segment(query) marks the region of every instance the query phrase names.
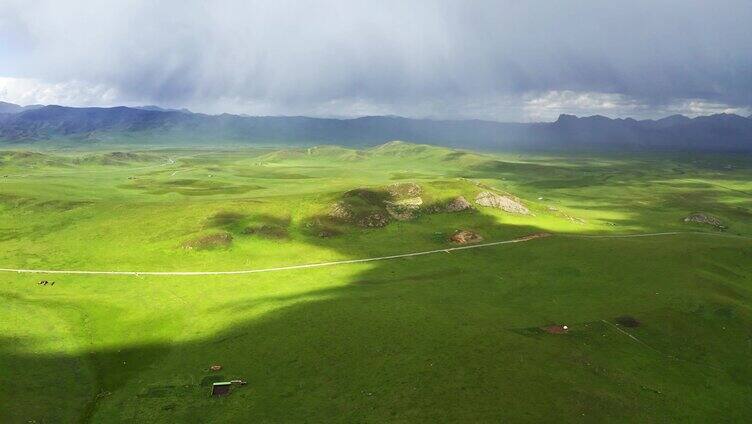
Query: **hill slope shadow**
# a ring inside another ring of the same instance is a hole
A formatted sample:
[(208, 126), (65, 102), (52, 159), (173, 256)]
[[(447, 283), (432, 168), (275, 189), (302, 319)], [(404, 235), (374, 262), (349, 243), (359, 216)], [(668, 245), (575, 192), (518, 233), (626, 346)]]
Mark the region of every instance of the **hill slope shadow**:
[[(264, 299), (213, 302), (209, 312), (233, 315), (271, 301), (289, 303), (255, 319), (239, 322), (206, 338), (183, 342), (127, 346), (120, 349), (100, 349), (79, 355), (36, 355), (20, 351), (17, 340), (0, 339), (0, 363), (15, 370), (16, 379), (3, 385), (0, 394), (6, 406), (0, 414), (6, 423), (34, 419), (38, 422), (247, 422), (460, 421), (495, 420), (525, 417), (535, 420), (585, 409), (596, 416), (636, 417), (643, 407), (655, 412), (665, 402), (639, 398), (642, 402), (626, 401), (614, 393), (615, 382), (623, 381), (621, 376), (570, 366), (581, 350), (563, 339), (546, 342), (520, 335), (509, 328), (549, 324), (578, 307), (598, 310), (606, 292), (558, 306), (555, 299), (567, 299), (566, 291), (555, 283), (566, 281), (568, 289), (588, 282), (591, 260), (562, 250), (567, 244), (551, 239), (461, 252), (370, 263), (343, 285)], [(218, 378), (248, 378), (249, 384), (224, 399), (209, 399), (207, 383)], [(342, 277), (330, 268), (281, 272), (274, 277), (293, 284), (302, 272), (322, 279)], [(502, 230), (494, 217), (475, 213), (472, 224), (491, 233)], [(371, 257), (373, 251), (366, 244), (340, 247), (351, 258)], [(628, 259), (600, 259), (616, 267), (617, 262), (648, 260), (649, 250)], [(567, 275), (550, 255), (564, 252)], [(225, 368), (214, 375), (204, 368), (219, 360)], [(329, 239), (308, 237), (309, 242), (332, 248)], [(149, 331), (149, 323), (131, 323), (131, 331)], [(251, 291), (257, 275), (230, 278), (248, 283)], [(539, 228), (515, 228), (521, 233), (539, 232)], [(202, 279), (184, 279), (185, 284), (201, 283)], [(144, 307), (150, 307), (151, 299), (143, 299)], [(165, 281), (154, 281), (150, 284), (171, 284)], [(655, 366), (656, 358), (644, 359)], [(519, 400), (534, 399), (533, 405)], [(618, 300), (604, 301), (607, 307)], [(128, 320), (114, 315), (112, 320)]]

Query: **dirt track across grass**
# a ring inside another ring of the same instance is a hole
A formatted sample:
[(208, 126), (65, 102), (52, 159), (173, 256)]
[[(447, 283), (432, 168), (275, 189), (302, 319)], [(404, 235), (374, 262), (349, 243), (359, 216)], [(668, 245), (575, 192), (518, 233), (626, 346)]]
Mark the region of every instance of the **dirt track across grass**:
[[(453, 251), (466, 250), (508, 244), (526, 242), (541, 238), (553, 236), (555, 234), (545, 233), (537, 233), (508, 240), (417, 252), (377, 257), (295, 265), (267, 268), (231, 271), (103, 271), (69, 270), (20, 269), (10, 268), (0, 268), (0, 272), (8, 272), (38, 274), (66, 274), (71, 275), (75, 274), (92, 275), (125, 275), (138, 276), (142, 275), (159, 276), (190, 276), (213, 275), (236, 275), (324, 267), (329, 266), (370, 262), (420, 256), (441, 253), (449, 253)], [(626, 238), (649, 237), (681, 235), (695, 235), (716, 236), (748, 239), (752, 239), (752, 237), (738, 236), (729, 234), (694, 232), (664, 232), (660, 233), (627, 234), (621, 235), (596, 235), (560, 234), (556, 236), (576, 238)]]

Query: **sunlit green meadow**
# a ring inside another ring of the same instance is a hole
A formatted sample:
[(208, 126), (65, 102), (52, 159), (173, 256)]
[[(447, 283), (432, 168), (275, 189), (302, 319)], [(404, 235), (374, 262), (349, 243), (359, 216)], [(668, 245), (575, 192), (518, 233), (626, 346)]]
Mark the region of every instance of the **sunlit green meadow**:
[[(585, 422), (749, 421), (752, 417), (752, 308), (752, 160), (746, 157), (653, 155), (591, 156), (474, 153), (400, 142), (363, 150), (326, 147), (292, 149), (193, 149), (101, 151), (0, 150), (0, 268), (123, 271), (235, 271), (382, 256), (454, 247), (448, 237), (457, 229), (473, 230), (490, 243), (545, 231), (553, 236), (527, 242), (384, 261), (242, 275), (197, 276), (0, 274), (0, 422), (500, 422)], [(424, 213), (409, 221), (394, 221), (380, 229), (326, 221), (330, 207), (352, 188), (380, 189), (400, 181), (420, 184), (425, 205), (439, 204), (460, 195), (472, 202), (480, 191), (493, 190), (518, 197), (532, 212), (527, 217), (477, 205), (473, 211)], [(222, 399), (209, 396), (211, 381), (239, 378), (249, 382)], [(726, 229), (682, 221), (696, 211), (719, 218)], [(580, 235), (619, 235), (684, 231), (688, 234), (635, 238), (584, 238)], [(567, 334), (547, 334), (541, 326), (568, 324)], [(640, 321), (636, 327), (619, 326), (617, 319), (626, 315)], [(222, 364), (221, 372), (208, 371), (210, 364)], [(205, 244), (220, 233), (222, 244)], [(55, 286), (36, 284), (43, 279), (55, 281)]]

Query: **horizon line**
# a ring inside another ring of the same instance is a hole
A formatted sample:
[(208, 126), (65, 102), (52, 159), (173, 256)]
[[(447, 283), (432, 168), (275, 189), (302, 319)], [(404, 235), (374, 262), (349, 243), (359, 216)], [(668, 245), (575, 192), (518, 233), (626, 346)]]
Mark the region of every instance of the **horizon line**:
[[(175, 108), (156, 105), (127, 105), (123, 104), (107, 106), (74, 106), (59, 104), (37, 104), (21, 105), (16, 103), (0, 100), (3, 103), (24, 108), (37, 107), (28, 111), (48, 107), (57, 107), (75, 109), (113, 109), (122, 108), (144, 110), (165, 113), (182, 113), (217, 117), (226, 115), (244, 118), (298, 118), (345, 121), (369, 118), (394, 118), (410, 120), (420, 120), (440, 122), (482, 122), (502, 124), (542, 124), (558, 122), (563, 117), (573, 117), (578, 119), (597, 118), (603, 118), (616, 121), (658, 121), (675, 117), (680, 117), (692, 120), (697, 118), (719, 116), (734, 116), (746, 119), (752, 119), (752, 115), (748, 116), (724, 112), (696, 116), (692, 117), (678, 113), (669, 115), (659, 118), (651, 118), (639, 119), (632, 117), (612, 117), (598, 113), (590, 115), (578, 115), (570, 113), (560, 113), (556, 119), (551, 121), (506, 121), (477, 118), (449, 118), (427, 117), (412, 117), (393, 114), (353, 116), (349, 117), (305, 115), (253, 115), (242, 113), (234, 113), (226, 112), (216, 113), (194, 112), (187, 108)], [(27, 111), (16, 112), (22, 113)]]

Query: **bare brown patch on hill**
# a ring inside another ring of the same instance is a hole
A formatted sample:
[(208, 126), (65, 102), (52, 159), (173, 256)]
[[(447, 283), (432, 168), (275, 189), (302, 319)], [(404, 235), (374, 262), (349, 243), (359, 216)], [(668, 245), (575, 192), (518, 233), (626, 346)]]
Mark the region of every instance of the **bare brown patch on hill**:
[(482, 236), (472, 231), (468, 230), (458, 230), (450, 237), (450, 241), (459, 244), (466, 244), (475, 243), (479, 242), (483, 240)]
[(526, 241), (541, 238), (550, 237), (552, 234), (544, 232), (537, 232), (539, 233), (535, 233), (528, 235), (516, 238), (515, 239), (515, 240), (522, 241)]
[(547, 326), (540, 328), (547, 333), (552, 334), (564, 334), (568, 333), (569, 329), (568, 326), (564, 325), (551, 325)]
[(189, 250), (199, 250), (217, 248), (228, 247), (231, 243), (233, 238), (231, 234), (227, 233), (216, 233), (204, 236), (203, 236), (186, 241), (182, 244), (182, 247)]

